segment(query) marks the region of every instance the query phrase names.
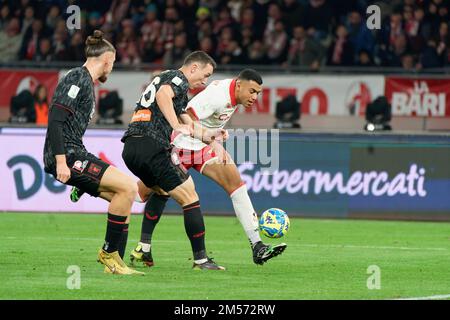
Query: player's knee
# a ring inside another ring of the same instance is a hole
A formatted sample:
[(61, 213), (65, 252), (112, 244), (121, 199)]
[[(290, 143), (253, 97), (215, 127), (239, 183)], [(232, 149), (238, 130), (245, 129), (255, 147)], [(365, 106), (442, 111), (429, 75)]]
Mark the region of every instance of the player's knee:
[(179, 204), (183, 207), (185, 206), (193, 203), (199, 201), (199, 199), (198, 195), (195, 190), (196, 189), (190, 190), (192, 189), (186, 189), (181, 192), (180, 192), (178, 197), (177, 197)]
[(190, 193), (186, 199), (187, 204), (193, 203), (199, 201), (199, 197), (198, 195), (195, 191), (195, 190), (191, 193)]
[(179, 204), (183, 207), (185, 206), (193, 203), (199, 201), (199, 199), (198, 194), (194, 191), (192, 192), (188, 192), (183, 194), (183, 195), (180, 199)]
[(135, 200), (138, 193), (138, 186), (135, 181), (134, 182), (131, 178), (123, 183), (120, 193), (125, 197), (132, 202)]

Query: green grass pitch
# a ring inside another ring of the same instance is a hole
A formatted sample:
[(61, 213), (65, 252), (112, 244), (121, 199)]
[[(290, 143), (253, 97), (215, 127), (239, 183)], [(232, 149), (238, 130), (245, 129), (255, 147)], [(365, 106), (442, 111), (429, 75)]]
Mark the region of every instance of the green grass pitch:
[[(450, 224), (442, 223), (347, 220), (322, 220), (291, 218), (291, 229), (284, 238), (276, 240), (264, 238), (268, 243), (285, 242), (289, 245), (284, 253), (262, 266), (253, 265), (248, 242), (240, 225), (235, 217), (205, 217), (207, 250), (217, 262), (227, 267), (227, 271), (192, 271), (191, 249), (184, 230), (182, 216), (163, 216), (154, 234), (153, 253), (156, 265), (148, 271), (146, 276), (117, 276), (103, 273), (103, 268), (95, 259), (104, 235), (106, 219), (104, 215), (0, 213), (0, 299), (168, 299), (172, 300), (209, 299), (387, 299), (450, 295)], [(67, 281), (71, 274), (66, 271), (72, 264), (80, 267), (81, 288), (71, 290), (67, 288)], [(130, 233), (127, 252), (137, 243), (142, 216), (133, 216), (130, 226)], [(378, 266), (380, 271), (380, 289), (367, 289), (368, 277), (374, 276), (367, 271), (370, 265)], [(125, 261), (129, 263), (128, 252)]]

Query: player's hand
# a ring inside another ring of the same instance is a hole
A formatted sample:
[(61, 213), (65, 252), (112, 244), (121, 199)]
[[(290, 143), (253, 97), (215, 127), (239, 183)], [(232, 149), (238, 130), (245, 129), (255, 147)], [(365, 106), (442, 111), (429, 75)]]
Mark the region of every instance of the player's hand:
[(222, 137), (223, 139), (223, 141), (225, 141), (229, 139), (229, 135), (228, 130), (223, 130), (225, 131)]
[(227, 159), (228, 159), (226, 150), (224, 148), (221, 144), (216, 141), (215, 141), (209, 145), (211, 146), (211, 147), (216, 156), (217, 157), (220, 164), (227, 164)]
[(56, 174), (57, 172), (57, 180), (63, 183), (65, 183), (69, 180), (71, 176), (71, 172), (69, 168), (66, 164), (67, 163), (57, 163)]
[(224, 136), (226, 132), (226, 130), (225, 130), (221, 128), (217, 129), (208, 129), (204, 134), (203, 141), (206, 142), (211, 142), (215, 140), (220, 141), (224, 141)]
[(191, 136), (193, 135), (193, 130), (192, 126), (184, 124), (180, 124), (179, 126), (174, 129), (174, 131), (180, 132), (181, 134)]

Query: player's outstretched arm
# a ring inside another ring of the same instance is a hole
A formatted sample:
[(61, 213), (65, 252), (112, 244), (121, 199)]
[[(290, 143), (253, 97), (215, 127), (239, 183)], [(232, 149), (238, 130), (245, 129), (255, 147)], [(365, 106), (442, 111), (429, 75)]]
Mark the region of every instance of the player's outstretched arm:
[(170, 85), (162, 85), (158, 90), (156, 94), (156, 98), (157, 104), (166, 119), (169, 123), (173, 130), (178, 131), (186, 135), (193, 134), (190, 126), (179, 123), (178, 119), (174, 110), (173, 104), (172, 100), (175, 95)]
[(187, 113), (180, 115), (181, 122), (191, 127), (193, 131), (192, 136), (197, 139), (198, 139), (207, 144), (209, 144), (215, 140), (225, 140), (226, 130), (222, 129), (223, 128), (211, 129), (207, 128), (201, 125), (201, 123), (194, 118), (190, 113), (188, 108)]

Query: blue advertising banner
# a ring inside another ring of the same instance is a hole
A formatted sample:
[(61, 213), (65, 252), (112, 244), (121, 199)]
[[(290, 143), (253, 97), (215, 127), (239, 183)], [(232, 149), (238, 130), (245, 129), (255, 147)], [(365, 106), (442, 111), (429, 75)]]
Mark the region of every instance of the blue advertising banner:
[[(267, 130), (230, 130), (231, 136), (225, 147), (230, 152), (247, 187), (255, 209), (258, 214), (271, 207), (281, 208), (291, 216), (349, 218), (404, 219), (450, 220), (450, 134), (408, 135), (391, 133), (343, 134), (285, 133)], [(70, 188), (56, 181), (43, 171), (42, 157), (45, 129), (25, 128), (1, 128), (0, 133), (0, 173), (2, 177), (0, 184), (0, 211), (51, 212), (106, 212), (108, 202), (87, 196), (76, 203), (69, 202)], [(121, 157), (123, 146), (120, 140), (124, 130), (95, 130), (89, 129), (84, 138), (84, 142), (90, 152), (130, 175)], [(221, 214), (234, 215), (233, 207), (228, 194), (211, 180), (191, 169), (204, 214)], [(181, 213), (180, 206), (169, 200), (166, 212)], [(136, 203), (132, 212), (139, 213), (143, 211), (143, 205)]]
[[(243, 180), (246, 184), (255, 209), (259, 213), (271, 207), (283, 208), (291, 216), (325, 217), (344, 218), (348, 217), (361, 218), (450, 220), (450, 137), (426, 137), (395, 135), (359, 135), (281, 134), (279, 141), (279, 167), (270, 174), (265, 174), (260, 163), (248, 161), (237, 164)], [(228, 194), (209, 179), (191, 170), (202, 205), (202, 211), (206, 214), (225, 214), (234, 213)], [(176, 204), (171, 203), (168, 210), (179, 211)], [(247, 152), (251, 143), (246, 143)]]

